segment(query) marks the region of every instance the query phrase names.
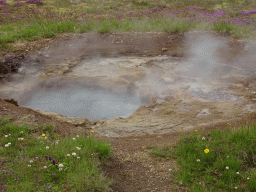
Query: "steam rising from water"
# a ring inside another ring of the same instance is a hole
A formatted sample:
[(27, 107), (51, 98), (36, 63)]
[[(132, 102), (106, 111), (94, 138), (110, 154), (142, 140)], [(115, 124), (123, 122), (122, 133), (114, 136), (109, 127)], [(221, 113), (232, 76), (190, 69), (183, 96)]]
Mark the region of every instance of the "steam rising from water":
[(198, 77), (202, 79), (200, 80), (203, 80), (210, 76), (213, 70), (217, 63), (216, 58), (216, 52), (219, 45), (220, 47), (220, 42), (213, 38), (208, 36), (209, 37), (200, 37), (200, 38), (199, 42), (195, 44), (191, 47), (191, 51), (195, 54), (190, 58), (188, 63), (193, 66), (192, 67), (188, 73), (189, 76), (194, 77)]

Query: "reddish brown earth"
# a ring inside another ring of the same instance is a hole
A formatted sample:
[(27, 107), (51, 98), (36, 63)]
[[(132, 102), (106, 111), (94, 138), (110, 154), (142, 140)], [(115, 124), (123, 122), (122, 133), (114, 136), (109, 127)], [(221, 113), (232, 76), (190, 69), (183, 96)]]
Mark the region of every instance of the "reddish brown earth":
[[(189, 191), (176, 180), (172, 173), (174, 170), (178, 170), (179, 168), (174, 159), (165, 160), (152, 157), (149, 153), (152, 146), (173, 145), (179, 141), (180, 132), (174, 132), (162, 134), (155, 133), (151, 135), (148, 134), (140, 136), (108, 137), (98, 134), (96, 129), (95, 136), (110, 140), (114, 156), (104, 167), (105, 174), (114, 179), (114, 182), (111, 187), (115, 191), (171, 191)], [(91, 45), (88, 54), (95, 52), (96, 50), (102, 54), (107, 53), (110, 49), (116, 50), (118, 45), (119, 54), (159, 55), (163, 53), (167, 55), (178, 57), (182, 57), (186, 50), (186, 46), (179, 46), (182, 40), (183, 35), (171, 34), (146, 33), (142, 37), (141, 33), (136, 34), (130, 33), (124, 33), (113, 39), (114, 34), (93, 35), (91, 39)], [(91, 125), (95, 125), (97, 121), (87, 123), (84, 127), (73, 122), (69, 123), (59, 119), (52, 115), (45, 115), (34, 110), (22, 107), (19, 107), (0, 99), (0, 116), (4, 117), (11, 116), (17, 124), (27, 123), (35, 125), (53, 123), (57, 129), (57, 133), (63, 136), (67, 136), (73, 133), (80, 133), (84, 135), (88, 134)], [(50, 39), (38, 40), (34, 42), (23, 43), (17, 42), (13, 44), (18, 50), (11, 52), (5, 52), (0, 59), (3, 63), (9, 57), (14, 56), (25, 55), (25, 59), (31, 54), (46, 47), (53, 47), (61, 42), (64, 44), (68, 40), (74, 37), (73, 34), (66, 34)], [(247, 112), (240, 116), (236, 115), (234, 117), (222, 122), (210, 123), (215, 121), (217, 116), (212, 119), (209, 118), (208, 124), (206, 126), (193, 124), (194, 128), (199, 132), (219, 128), (223, 129), (227, 127), (227, 123), (231, 124), (232, 129), (236, 129), (244, 125), (250, 125), (256, 122), (256, 112)], [(241, 94), (246, 87), (247, 89), (252, 79), (238, 80), (241, 86), (234, 86), (233, 89), (239, 89)], [(79, 56), (79, 46), (83, 47), (77, 40), (77, 48), (70, 53), (73, 56)], [(49, 59), (60, 60), (58, 51)], [(236, 53), (230, 53), (227, 58), (232, 59)], [(249, 100), (253, 97), (245, 93), (244, 97)], [(47, 58), (43, 62), (39, 61), (39, 65), (47, 64)], [(190, 130), (183, 129), (183, 134), (189, 134)], [(137, 41), (129, 42), (133, 38)], [(152, 39), (150, 42), (148, 38)], [(118, 38), (122, 38), (122, 41)]]

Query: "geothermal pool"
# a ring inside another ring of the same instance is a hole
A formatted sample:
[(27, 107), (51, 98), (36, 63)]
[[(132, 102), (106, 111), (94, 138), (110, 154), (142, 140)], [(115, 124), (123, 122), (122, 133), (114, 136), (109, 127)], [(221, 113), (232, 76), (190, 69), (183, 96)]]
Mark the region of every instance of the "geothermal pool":
[[(30, 56), (30, 60), (23, 63), (18, 73), (13, 75), (7, 80), (2, 82), (0, 94), (1, 98), (15, 98), (21, 107), (27, 107), (35, 110), (53, 112), (68, 117), (81, 117), (97, 122), (96, 131), (108, 136), (115, 136), (164, 133), (181, 129), (189, 129), (198, 125), (228, 120), (256, 110), (255, 98), (256, 82), (256, 62), (254, 58), (256, 45), (251, 42), (240, 42), (232, 45), (230, 38), (210, 33), (187, 33), (184, 37), (175, 39), (164, 33), (156, 33), (148, 35), (138, 34), (124, 34), (104, 36), (104, 37), (93, 34), (87, 34), (69, 39), (65, 42), (59, 42)], [(36, 63), (39, 59), (41, 63)], [(135, 36), (137, 39), (134, 44)]]

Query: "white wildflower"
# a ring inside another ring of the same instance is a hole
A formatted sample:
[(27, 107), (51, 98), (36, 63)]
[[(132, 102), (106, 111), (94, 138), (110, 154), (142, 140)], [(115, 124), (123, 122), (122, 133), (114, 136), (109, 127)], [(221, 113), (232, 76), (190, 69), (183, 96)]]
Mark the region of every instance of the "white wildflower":
[(5, 137), (8, 137), (8, 135), (5, 135)]
[(49, 149), (48, 145), (47, 147), (46, 145), (46, 149)]
[(8, 147), (10, 145), (6, 144), (5, 143), (5, 147)]
[(70, 156), (70, 154), (67, 154), (67, 156)]
[(28, 167), (31, 167), (31, 165), (28, 165)]
[(197, 159), (197, 162), (200, 162), (200, 159)]
[(59, 164), (59, 167), (63, 167), (63, 164)]
[(74, 152), (71, 154), (74, 156), (76, 156), (76, 153)]
[(226, 169), (229, 169), (228, 165), (227, 167), (226, 165)]

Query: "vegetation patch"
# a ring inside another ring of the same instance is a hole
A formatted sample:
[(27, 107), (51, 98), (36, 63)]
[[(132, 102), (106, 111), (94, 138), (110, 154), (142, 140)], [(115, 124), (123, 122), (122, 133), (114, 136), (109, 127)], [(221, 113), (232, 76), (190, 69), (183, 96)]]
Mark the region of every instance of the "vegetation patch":
[(241, 191), (256, 191), (256, 171), (255, 167), (256, 151), (255, 145), (256, 141), (256, 124), (250, 127), (243, 127), (236, 131), (231, 131), (230, 127), (222, 131), (218, 129), (212, 131), (208, 133), (203, 133), (199, 134), (196, 129), (190, 136), (183, 137), (182, 134), (179, 141), (174, 147), (156, 147), (152, 149), (150, 153), (155, 157), (169, 158), (175, 158), (180, 168), (179, 170), (172, 173), (176, 176), (177, 182), (189, 188), (190, 192), (207, 191), (232, 191), (236, 190)]
[(111, 155), (111, 151), (109, 143), (100, 141), (93, 137), (93, 130), (86, 138), (79, 135), (73, 135), (67, 138), (61, 138), (57, 135), (53, 125), (43, 125), (31, 128), (25, 125), (19, 127), (13, 123), (11, 118), (0, 118), (0, 160), (1, 170), (0, 175), (1, 191), (76, 191), (110, 191), (109, 187), (111, 180), (105, 177), (102, 172), (100, 165), (108, 159)]

